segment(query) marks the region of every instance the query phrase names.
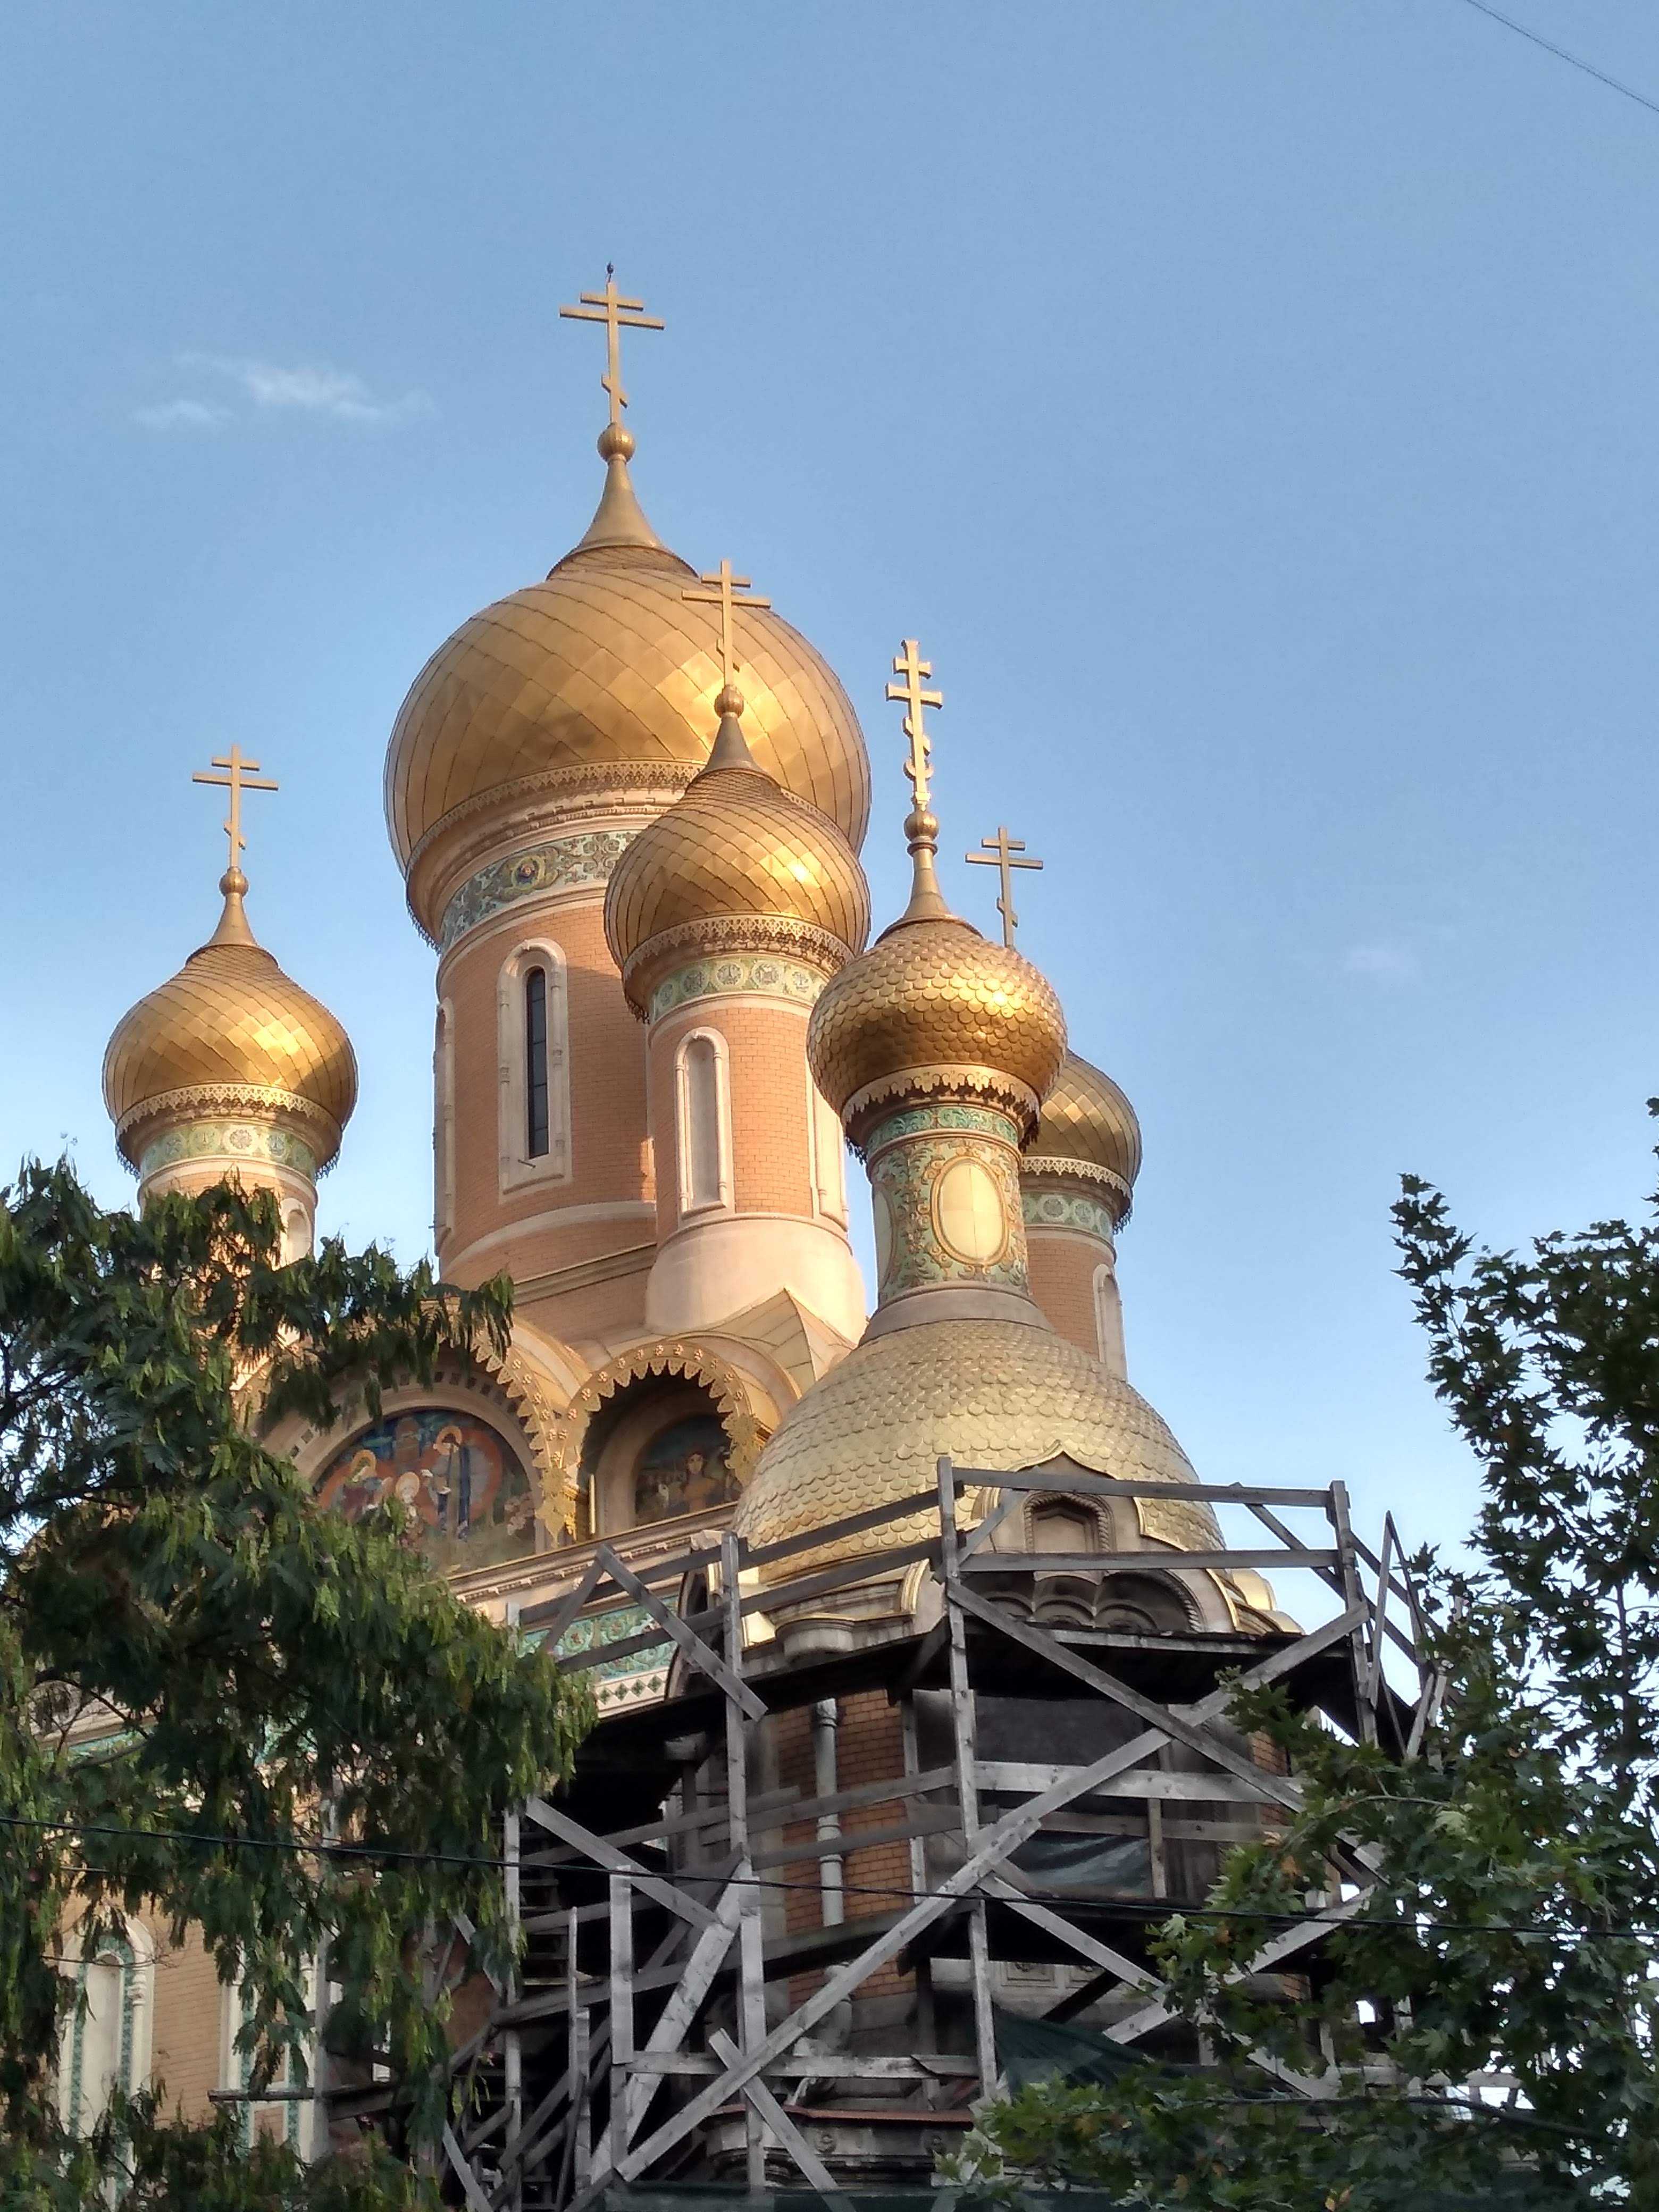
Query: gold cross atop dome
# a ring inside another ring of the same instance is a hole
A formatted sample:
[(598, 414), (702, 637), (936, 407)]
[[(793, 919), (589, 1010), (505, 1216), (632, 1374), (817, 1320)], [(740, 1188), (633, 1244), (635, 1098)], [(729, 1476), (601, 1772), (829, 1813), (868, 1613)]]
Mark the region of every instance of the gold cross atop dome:
[(607, 368), (600, 381), (610, 402), (610, 426), (613, 430), (622, 428), (622, 410), (629, 403), (622, 382), (620, 362), (620, 332), (623, 328), (662, 331), (665, 326), (661, 319), (644, 314), (642, 300), (621, 296), (616, 286), (613, 264), (607, 264), (605, 289), (601, 293), (579, 294), (579, 305), (560, 307), (560, 318), (605, 324), (607, 335)]
[(242, 755), (238, 745), (233, 744), (227, 756), (212, 757), (210, 770), (193, 772), (192, 781), (228, 788), (229, 794), (229, 812), (223, 827), (229, 843), (228, 877), (240, 878), (240, 854), (246, 848), (246, 840), (241, 832), (241, 797), (248, 790), (275, 791), (280, 787), (275, 780), (260, 777), (260, 763)]
[[(750, 578), (734, 574), (729, 559), (723, 559), (718, 571), (701, 575), (700, 585), (707, 588), (687, 587), (680, 593), (684, 601), (720, 607), (720, 657), (722, 674), (722, 696), (736, 689), (735, 681), (740, 665), (735, 648), (734, 608), (738, 606), (770, 610), (771, 601), (751, 593)], [(742, 713), (741, 706), (728, 710), (717, 700), (717, 711)]]
[(925, 708), (942, 709), (942, 692), (923, 689), (923, 679), (933, 676), (932, 663), (920, 659), (918, 641), (907, 637), (892, 663), (894, 671), (905, 678), (903, 684), (888, 684), (885, 695), (890, 701), (902, 702), (908, 706), (902, 726), (911, 747), (903, 768), (913, 786), (915, 811), (926, 813), (929, 796), (931, 737), (925, 728)]
[(1006, 826), (1000, 825), (994, 837), (981, 837), (982, 852), (964, 854), (966, 863), (998, 867), (1000, 889), (996, 908), (1003, 921), (1003, 940), (1006, 946), (1013, 948), (1018, 920), (1012, 898), (1012, 872), (1017, 869), (1039, 871), (1045, 866), (1042, 860), (1018, 857), (1025, 854), (1025, 842), (1012, 838)]

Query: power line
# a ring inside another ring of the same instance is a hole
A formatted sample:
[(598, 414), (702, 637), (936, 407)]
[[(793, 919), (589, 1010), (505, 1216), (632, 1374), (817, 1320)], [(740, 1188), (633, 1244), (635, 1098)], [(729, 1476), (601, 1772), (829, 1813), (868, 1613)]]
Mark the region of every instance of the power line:
[[(210, 1832), (125, 1829), (112, 1825), (49, 1820), (40, 1817), (0, 1814), (0, 1825), (76, 1836), (102, 1836), (137, 1842), (194, 1843), (221, 1848), (275, 1850), (296, 1856), (340, 1857), (432, 1866), (453, 1865), (485, 1872), (501, 1871), (511, 1863), (499, 1856), (431, 1853), (318, 1839), (242, 1837)], [(1124, 1896), (1087, 1898), (1071, 1892), (1030, 1888), (1019, 1893), (1030, 1901), (1138, 1917), (1158, 1926), (1174, 1918), (1296, 1925), (1328, 1919), (1329, 1908), (1213, 1907)], [(1332, 1922), (1331, 1926), (1387, 1928), (1395, 1933), (1454, 1934), (1659, 1942), (1659, 1928), (1451, 1922), (1409, 1915), (1395, 1920)], [(642, 1875), (683, 1887), (736, 1886), (821, 1894), (820, 1882), (755, 1874), (742, 1876), (715, 1869), (645, 1868)], [(939, 1893), (893, 1885), (843, 1882), (841, 1893), (913, 1903)], [(606, 1875), (615, 1870), (596, 1858), (572, 1853), (547, 1871)], [(958, 1893), (962, 1902), (1008, 1903), (1004, 1893), (977, 1885)], [(848, 1856), (860, 1849), (857, 1829), (842, 1832)], [(79, 1871), (121, 1880), (112, 1869), (82, 1868)]]
[(1489, 0), (1468, 0), (1468, 4), (1553, 56), (1653, 112), (1659, 115), (1659, 102), (1557, 45), (1492, 6)]

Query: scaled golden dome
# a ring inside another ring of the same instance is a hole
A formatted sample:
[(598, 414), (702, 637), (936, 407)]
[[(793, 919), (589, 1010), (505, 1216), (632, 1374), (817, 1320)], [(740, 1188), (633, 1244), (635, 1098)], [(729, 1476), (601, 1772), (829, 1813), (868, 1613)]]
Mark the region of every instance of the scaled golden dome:
[(1042, 975), (1013, 950), (988, 941), (965, 921), (953, 918), (902, 921), (890, 927), (868, 951), (841, 970), (814, 1006), (808, 1035), (808, 1058), (817, 1085), (838, 1111), (872, 1087), (902, 1090), (908, 1073), (946, 1067), (987, 1069), (1006, 1078), (1039, 1103), (1054, 1083), (1066, 1046), (1066, 1022), (1057, 997)]
[(103, 1064), (104, 1096), (122, 1154), (136, 1169), (140, 1148), (133, 1140), (152, 1121), (196, 1106), (210, 1112), (216, 1105), (297, 1109), (318, 1142), (319, 1168), (331, 1163), (356, 1099), (357, 1072), (350, 1040), (330, 1011), (286, 975), (273, 956), (254, 942), (234, 897), (216, 937), (191, 955), (179, 972), (132, 1007), (113, 1031)]
[[(1089, 1469), (1128, 1479), (1194, 1483), (1198, 1478), (1165, 1422), (1138, 1393), (1048, 1328), (1007, 1320), (958, 1318), (919, 1322), (866, 1338), (790, 1410), (767, 1445), (736, 1510), (733, 1526), (757, 1547), (770, 1544), (935, 1486), (937, 1460), (946, 1454), (960, 1467), (1007, 1471), (1039, 1465), (1062, 1451)], [(837, 1559), (925, 1537), (937, 1524), (925, 1513), (834, 1544)], [(797, 1556), (773, 1571), (781, 1578), (799, 1575), (812, 1560)]]
[[(719, 609), (682, 598), (696, 574), (680, 558), (654, 543), (580, 545), (539, 582), (512, 593), (463, 623), (417, 676), (399, 713), (388, 748), (385, 787), (389, 832), (405, 872), (420, 844), (459, 809), (533, 793), (539, 781), (562, 771), (637, 767), (641, 782), (703, 763), (716, 731), (715, 696), (720, 687)], [(758, 766), (836, 820), (856, 850), (864, 836), (869, 809), (869, 768), (862, 732), (850, 702), (827, 661), (778, 614), (747, 605), (743, 613), (748, 734)], [(416, 917), (434, 935), (441, 916), (422, 911)], [(438, 889), (422, 883), (419, 901), (433, 904)]]
[(1110, 1077), (1077, 1054), (1067, 1051), (1053, 1088), (1043, 1102), (1037, 1130), (1026, 1150), (1025, 1161), (1051, 1164), (1036, 1171), (1060, 1173), (1066, 1164), (1076, 1163), (1094, 1170), (1112, 1194), (1113, 1209), (1120, 1223), (1126, 1217), (1143, 1154), (1138, 1119), (1126, 1094)]
[(705, 770), (677, 804), (641, 831), (623, 854), (611, 876), (605, 912), (607, 936), (632, 1003), (643, 1014), (658, 969), (682, 946), (686, 957), (724, 923), (735, 944), (746, 921), (796, 923), (832, 942), (821, 948), (836, 965), (863, 947), (869, 927), (868, 891), (859, 860), (839, 826), (817, 809), (782, 790), (771, 777), (750, 764)]

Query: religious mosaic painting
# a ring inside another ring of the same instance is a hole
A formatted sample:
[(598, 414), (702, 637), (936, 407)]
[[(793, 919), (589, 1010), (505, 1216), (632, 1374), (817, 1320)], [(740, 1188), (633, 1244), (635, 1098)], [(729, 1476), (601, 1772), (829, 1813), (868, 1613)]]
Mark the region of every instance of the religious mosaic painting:
[(403, 1540), (420, 1549), (434, 1568), (448, 1572), (483, 1566), (527, 1553), (534, 1548), (534, 1508), (529, 1477), (515, 1451), (498, 1432), (474, 1414), (443, 1408), (422, 1408), (391, 1416), (345, 1444), (317, 1479), (314, 1488), (319, 1501), (356, 1523), (384, 1511), (395, 1498), (412, 1518)]
[(714, 1416), (695, 1415), (673, 1423), (653, 1437), (641, 1454), (634, 1475), (633, 1514), (636, 1525), (706, 1510), (736, 1498), (738, 1490), (729, 1465), (730, 1443), (720, 1419)]

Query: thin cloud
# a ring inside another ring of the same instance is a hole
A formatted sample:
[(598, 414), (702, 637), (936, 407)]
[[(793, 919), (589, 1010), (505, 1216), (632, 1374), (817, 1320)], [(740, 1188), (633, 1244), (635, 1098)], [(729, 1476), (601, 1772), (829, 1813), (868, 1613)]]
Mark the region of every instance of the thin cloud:
[(299, 413), (325, 420), (365, 425), (386, 425), (429, 411), (430, 403), (420, 392), (410, 392), (392, 399), (377, 396), (362, 376), (324, 364), (302, 364), (289, 367), (251, 357), (190, 354), (179, 356), (179, 366), (213, 375), (230, 384), (257, 413)]
[(1373, 940), (1352, 945), (1345, 954), (1342, 963), (1345, 974), (1379, 982), (1401, 983), (1416, 979), (1419, 967), (1414, 953), (1397, 942), (1387, 940)]
[(158, 404), (137, 408), (132, 418), (143, 428), (157, 431), (216, 429), (230, 418), (230, 410), (193, 398), (181, 398)]

